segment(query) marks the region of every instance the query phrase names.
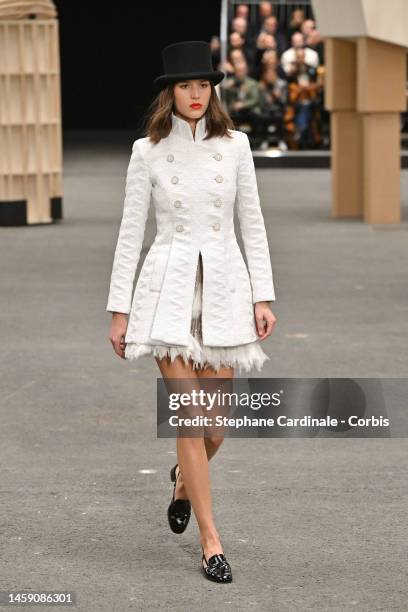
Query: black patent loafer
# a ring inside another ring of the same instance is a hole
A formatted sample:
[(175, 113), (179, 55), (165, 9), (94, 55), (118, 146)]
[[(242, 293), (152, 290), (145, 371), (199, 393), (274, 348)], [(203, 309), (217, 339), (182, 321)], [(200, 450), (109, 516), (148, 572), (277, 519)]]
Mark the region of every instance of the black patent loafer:
[(203, 572), (206, 577), (210, 580), (220, 583), (228, 583), (232, 582), (232, 575), (231, 568), (224, 554), (221, 553), (212, 555), (208, 560), (205, 557), (203, 549), (202, 562)]
[(169, 525), (173, 532), (179, 534), (184, 532), (189, 522), (191, 514), (191, 502), (187, 499), (176, 499), (174, 498), (177, 479), (179, 474), (176, 476), (176, 470), (178, 463), (171, 469), (170, 474), (171, 479), (174, 484), (172, 499), (168, 508), (168, 513), (167, 511)]

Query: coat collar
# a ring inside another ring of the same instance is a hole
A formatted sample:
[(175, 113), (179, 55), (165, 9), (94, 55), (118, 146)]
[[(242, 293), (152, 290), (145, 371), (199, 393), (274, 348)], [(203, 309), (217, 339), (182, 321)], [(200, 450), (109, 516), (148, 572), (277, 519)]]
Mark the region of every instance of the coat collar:
[(175, 134), (180, 137), (192, 143), (197, 142), (203, 140), (206, 135), (206, 119), (205, 114), (197, 121), (195, 129), (195, 135), (193, 138), (193, 133), (190, 124), (186, 120), (181, 118), (177, 116), (172, 112), (171, 116), (172, 122), (172, 126), (171, 133)]

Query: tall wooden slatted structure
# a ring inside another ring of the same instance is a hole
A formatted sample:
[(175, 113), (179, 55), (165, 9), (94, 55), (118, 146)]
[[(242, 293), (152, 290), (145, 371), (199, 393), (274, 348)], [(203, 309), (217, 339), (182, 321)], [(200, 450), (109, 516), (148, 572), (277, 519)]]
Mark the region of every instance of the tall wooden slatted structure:
[(53, 2), (46, 0), (36, 2), (9, 0), (0, 0), (0, 225), (23, 225), (51, 223), (62, 218), (62, 144), (59, 45), (57, 13)]

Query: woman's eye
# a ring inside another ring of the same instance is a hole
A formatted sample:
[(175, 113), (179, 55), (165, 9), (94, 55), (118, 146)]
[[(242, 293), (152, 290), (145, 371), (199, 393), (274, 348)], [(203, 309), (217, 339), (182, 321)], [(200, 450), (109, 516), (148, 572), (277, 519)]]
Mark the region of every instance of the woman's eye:
[[(209, 85), (209, 83), (202, 83), (201, 85), (204, 87), (208, 87)], [(180, 84), (181, 89), (182, 88), (185, 88), (189, 85), (185, 84)]]

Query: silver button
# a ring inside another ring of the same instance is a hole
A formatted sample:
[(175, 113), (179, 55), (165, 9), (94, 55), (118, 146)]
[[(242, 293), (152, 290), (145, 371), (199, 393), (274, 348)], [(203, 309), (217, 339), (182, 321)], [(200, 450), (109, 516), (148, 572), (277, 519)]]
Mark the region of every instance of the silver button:
[(220, 183), (221, 182), (223, 181), (223, 177), (221, 175), (217, 175), (215, 178), (216, 181)]
[(218, 153), (214, 155), (214, 158), (218, 161), (220, 161), (222, 159), (222, 155), (219, 153)]
[(182, 232), (184, 230), (183, 225), (178, 225), (177, 224), (176, 229), (178, 232)]
[(178, 183), (178, 179), (179, 180), (177, 176), (173, 176), (171, 179), (171, 182), (174, 184)]
[(217, 207), (221, 207), (223, 203), (222, 202), (220, 199), (217, 199), (214, 203), (215, 206)]
[(220, 224), (218, 223), (214, 223), (213, 225), (213, 229), (216, 231), (220, 229)]
[(167, 157), (167, 161), (169, 162), (173, 162), (174, 160), (174, 155), (172, 154), (168, 154)]
[(178, 208), (181, 207), (182, 204), (181, 201), (178, 200), (174, 202), (174, 206)]

